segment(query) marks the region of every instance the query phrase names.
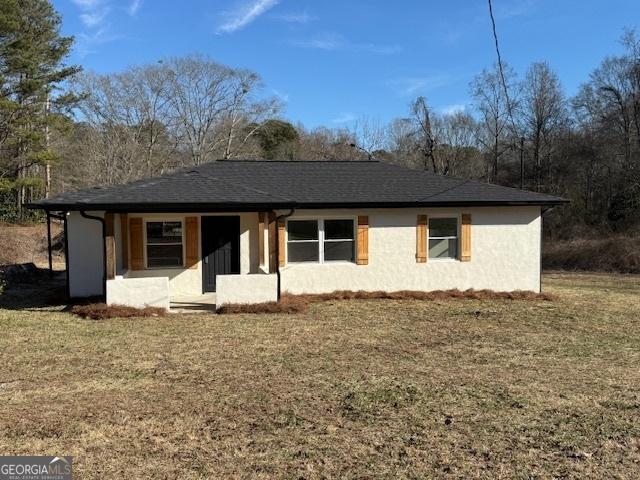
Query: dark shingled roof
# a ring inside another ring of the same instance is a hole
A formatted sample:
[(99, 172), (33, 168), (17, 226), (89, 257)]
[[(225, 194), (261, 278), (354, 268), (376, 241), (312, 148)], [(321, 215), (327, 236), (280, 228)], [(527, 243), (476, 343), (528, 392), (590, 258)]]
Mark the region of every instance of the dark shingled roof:
[(558, 197), (473, 181), (437, 175), (377, 161), (246, 161), (224, 160), (185, 169), (169, 174), (126, 184), (79, 191), (32, 203), (30, 207), (51, 210), (173, 211), (247, 211), (259, 209), (294, 208), (391, 207), (441, 206), (556, 205), (567, 201)]

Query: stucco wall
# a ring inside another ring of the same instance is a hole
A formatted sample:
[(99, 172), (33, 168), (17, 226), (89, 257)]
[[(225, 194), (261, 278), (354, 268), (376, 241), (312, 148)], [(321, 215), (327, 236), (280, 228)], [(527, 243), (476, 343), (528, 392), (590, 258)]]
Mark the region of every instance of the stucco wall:
[[(484, 207), (459, 209), (392, 209), (296, 211), (291, 218), (354, 218), (358, 215), (369, 215), (369, 265), (361, 266), (349, 263), (307, 264), (288, 264), (282, 268), (282, 291), (294, 293), (319, 293), (337, 290), (420, 290), (484, 288), (502, 291), (521, 290), (539, 291), (540, 265), (540, 238), (541, 220), (539, 207)], [(455, 260), (433, 260), (421, 264), (415, 263), (416, 233), (416, 215), (457, 215), (463, 212), (472, 214), (472, 260), (464, 263)], [(102, 291), (103, 266), (102, 231), (100, 222), (82, 218), (78, 212), (71, 212), (69, 216), (69, 272), (71, 295), (77, 297), (100, 295)], [(155, 269), (126, 272), (125, 278), (168, 277), (170, 294), (198, 295), (202, 292), (202, 266), (200, 261), (195, 269)], [(259, 273), (258, 226), (257, 213), (240, 213), (241, 238), (240, 242), (241, 274)], [(175, 214), (129, 214), (146, 219), (182, 219), (200, 214), (179, 213)], [(120, 226), (116, 216), (116, 239), (117, 265), (120, 272), (122, 262)], [(265, 234), (265, 249), (268, 253), (268, 236)]]
[[(194, 269), (176, 268), (150, 269), (133, 271), (129, 270), (125, 273), (125, 278), (167, 277), (169, 282), (170, 295), (198, 295), (202, 293), (202, 261), (200, 260)], [(240, 219), (240, 274), (256, 273), (259, 267), (259, 253), (257, 248), (258, 222), (257, 213), (238, 213), (229, 215), (238, 215)], [(188, 216), (195, 216), (200, 218), (204, 215), (209, 216), (222, 215), (226, 214), (193, 214), (187, 213), (165, 214), (147, 214), (131, 213), (129, 217), (139, 217), (145, 220), (183, 220)], [(201, 223), (199, 223), (199, 237), (201, 234)], [(199, 258), (201, 258), (201, 246), (199, 246)], [(116, 244), (120, 243), (120, 239), (116, 237)], [(146, 263), (146, 248), (145, 250), (145, 265)]]
[[(369, 265), (361, 266), (351, 263), (305, 264), (289, 264), (281, 268), (281, 283), (283, 292), (300, 293), (322, 293), (337, 290), (396, 290), (489, 289), (500, 291), (525, 290), (540, 291), (540, 238), (541, 220), (539, 207), (479, 207), (459, 209), (378, 209), (362, 210), (296, 211), (292, 218), (320, 217), (325, 218), (349, 218), (361, 215), (369, 215)], [(470, 262), (429, 259), (427, 263), (416, 263), (416, 215), (422, 214), (433, 215), (472, 213), (472, 256)]]
[(169, 283), (167, 277), (158, 277), (154, 278), (132, 278), (128, 279), (118, 278), (107, 281), (106, 290), (106, 301), (108, 305), (124, 305), (136, 308), (155, 307), (162, 308), (168, 311), (170, 306)]
[(277, 300), (277, 276), (274, 274), (252, 274), (250, 275), (225, 275), (217, 276), (216, 283), (216, 306), (220, 306), (232, 303), (246, 304), (255, 303), (272, 302)]
[[(68, 224), (69, 280), (70, 296), (79, 298), (103, 295), (104, 266), (103, 255), (102, 222), (82, 217), (79, 212), (70, 212), (67, 218)], [(86, 212), (91, 215), (103, 217), (103, 212)]]

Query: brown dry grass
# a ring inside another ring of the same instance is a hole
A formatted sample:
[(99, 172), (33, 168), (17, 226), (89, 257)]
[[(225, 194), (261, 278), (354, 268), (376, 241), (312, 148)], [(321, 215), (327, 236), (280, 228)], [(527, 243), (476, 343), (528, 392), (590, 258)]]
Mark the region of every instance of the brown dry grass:
[(101, 320), (117, 318), (128, 318), (157, 317), (163, 316), (168, 313), (165, 309), (153, 307), (137, 308), (121, 305), (108, 305), (104, 303), (92, 303), (90, 304), (73, 306), (70, 311), (81, 318), (97, 320)]
[(336, 291), (325, 294), (309, 294), (301, 295), (283, 294), (279, 302), (269, 302), (258, 304), (226, 304), (217, 309), (218, 314), (239, 314), (244, 313), (263, 314), (286, 313), (290, 314), (305, 312), (311, 304), (321, 302), (347, 300), (409, 300), (432, 301), (450, 299), (489, 300), (538, 300), (551, 301), (555, 298), (550, 294), (527, 291), (498, 292), (490, 290), (476, 290), (471, 289), (464, 291), (457, 290), (417, 291), (397, 291), (393, 292), (377, 291)]
[(73, 454), (78, 478), (553, 478), (637, 478), (640, 459), (640, 280), (639, 276), (553, 275), (545, 279), (546, 290), (558, 297), (556, 301), (461, 300), (386, 300), (328, 301), (311, 305), (306, 313), (290, 315), (182, 315), (90, 322), (60, 311), (0, 311), (0, 451), (4, 454)]
[[(46, 224), (32, 224), (24, 225), (0, 223), (0, 265), (5, 265), (26, 263), (30, 262), (40, 266), (44, 265), (48, 262), (47, 251)], [(58, 222), (52, 221), (52, 238), (59, 237), (62, 231), (62, 227)], [(59, 251), (56, 251), (56, 257), (54, 261), (57, 263), (64, 263), (63, 251), (64, 247), (61, 244)]]

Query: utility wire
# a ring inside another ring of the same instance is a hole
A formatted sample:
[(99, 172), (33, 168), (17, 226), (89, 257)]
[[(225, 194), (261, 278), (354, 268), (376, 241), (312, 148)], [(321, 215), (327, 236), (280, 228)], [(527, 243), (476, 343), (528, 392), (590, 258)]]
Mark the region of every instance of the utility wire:
[(516, 125), (513, 117), (511, 101), (510, 100), (506, 81), (504, 71), (499, 45), (498, 37), (496, 29), (496, 25), (492, 5), (492, 0), (488, 0), (489, 12), (491, 20), (494, 40), (495, 44), (495, 48), (497, 55), (498, 67), (502, 85), (504, 90), (507, 109), (508, 114), (514, 130), (515, 134), (517, 130)]

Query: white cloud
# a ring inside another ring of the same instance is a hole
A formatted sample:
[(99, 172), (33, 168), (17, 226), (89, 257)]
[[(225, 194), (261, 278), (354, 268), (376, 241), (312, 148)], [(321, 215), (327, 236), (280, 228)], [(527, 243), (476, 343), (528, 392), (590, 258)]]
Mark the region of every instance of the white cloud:
[(332, 123), (341, 124), (349, 123), (354, 121), (358, 118), (357, 117), (356, 115), (350, 112), (341, 112), (337, 117), (332, 119), (331, 121)]
[(418, 93), (438, 88), (447, 84), (450, 80), (447, 75), (431, 75), (433, 76), (413, 77), (401, 77), (392, 79), (386, 82), (386, 85), (393, 89), (398, 94), (404, 96), (411, 96)]
[(143, 0), (132, 0), (127, 10), (128, 14), (131, 16), (135, 16), (138, 12), (142, 6)]
[(369, 43), (356, 43), (350, 41), (340, 34), (328, 32), (314, 37), (309, 40), (291, 42), (296, 46), (307, 48), (317, 49), (331, 51), (336, 51), (340, 50), (344, 51), (365, 52), (383, 55), (392, 55), (400, 52), (402, 48), (396, 45), (381, 45)]
[(80, 14), (80, 18), (83, 24), (88, 28), (93, 28), (98, 26), (102, 24), (107, 16), (109, 12), (109, 8), (104, 8), (97, 10), (88, 12)]
[(95, 53), (95, 47), (107, 43), (120, 39), (122, 35), (115, 34), (111, 32), (110, 25), (106, 25), (89, 34), (84, 32), (77, 35), (77, 41), (75, 47), (78, 54), (81, 58), (85, 57), (90, 54)]
[(243, 28), (255, 20), (271, 8), (278, 4), (280, 0), (252, 0), (252, 1), (239, 7), (234, 11), (224, 13), (227, 18), (225, 22), (218, 26), (217, 33), (232, 33)]
[(451, 104), (440, 108), (440, 112), (445, 115), (453, 115), (457, 113), (461, 113), (465, 111), (467, 107), (465, 104)]
[(90, 29), (102, 27), (110, 11), (109, 0), (73, 0), (73, 2), (81, 11), (79, 17), (84, 26)]
[(311, 16), (307, 12), (297, 13), (292, 13), (275, 14), (270, 17), (272, 18), (289, 23), (306, 24), (311, 22), (317, 20), (317, 17)]
[(103, 2), (102, 0), (72, 0), (74, 4), (76, 4), (79, 8), (88, 10), (93, 9), (94, 9), (100, 6)]

